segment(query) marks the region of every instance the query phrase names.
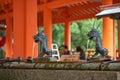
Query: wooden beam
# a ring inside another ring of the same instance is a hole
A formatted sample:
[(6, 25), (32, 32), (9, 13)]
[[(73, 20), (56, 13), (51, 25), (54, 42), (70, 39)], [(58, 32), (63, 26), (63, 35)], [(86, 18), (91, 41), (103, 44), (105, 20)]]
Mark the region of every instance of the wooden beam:
[(70, 21), (80, 20), (92, 18), (95, 18), (95, 15), (96, 13), (88, 15), (87, 15), (76, 17), (67, 19)]
[(1, 14), (0, 16), (0, 20), (2, 20), (6, 19), (7, 16), (12, 17), (13, 17), (13, 13), (11, 12), (12, 13)]
[(84, 5), (76, 7), (75, 7), (68, 9), (68, 12), (71, 13), (75, 11), (84, 10), (90, 8), (99, 7), (99, 6), (103, 4), (99, 2), (98, 2), (94, 3), (89, 3), (88, 5)]
[[(96, 12), (91, 13), (88, 15), (87, 13), (82, 15), (74, 16), (70, 16), (68, 19), (69, 21), (80, 20), (84, 19), (95, 18), (95, 15), (100, 11), (96, 11)], [(65, 19), (66, 18), (60, 19), (56, 18), (58, 19), (54, 19), (52, 23), (55, 24), (59, 24), (64, 23)], [(40, 23), (39, 25), (41, 25)]]
[[(92, 18), (96, 18), (95, 15), (96, 13), (93, 14), (81, 16), (70, 18), (69, 18), (66, 20), (70, 21), (83, 20)], [(53, 24), (57, 24), (55, 23), (60, 24), (65, 22), (65, 19), (62, 19), (58, 21), (56, 20), (53, 21)]]
[(0, 3), (4, 3), (10, 1), (8, 0), (0, 0)]
[(0, 20), (4, 20), (6, 18), (6, 14), (1, 14), (0, 16)]
[(38, 6), (38, 12), (43, 10), (44, 8), (45, 7), (46, 7), (51, 9), (60, 7), (72, 4), (74, 4), (82, 2), (91, 1), (89, 0), (55, 0), (57, 1), (53, 1), (45, 4), (39, 5)]
[[(103, 4), (100, 2), (95, 2), (93, 3), (88, 3), (88, 4), (75, 7), (73, 7), (69, 8), (64, 11), (61, 9), (59, 9), (59, 14), (65, 17), (65, 18), (69, 18), (70, 16), (74, 14), (75, 15), (83, 15), (84, 13), (84, 15), (88, 13), (90, 13), (90, 14), (95, 12), (99, 12), (96, 10), (96, 8), (97, 7), (101, 5)], [(94, 9), (95, 9), (95, 10), (93, 10), (91, 13), (90, 8), (91, 10)], [(88, 11), (88, 9), (89, 9), (89, 10)], [(77, 11), (77, 12), (76, 13), (76, 11)], [(79, 12), (80, 12), (80, 13), (79, 14)]]
[[(86, 1), (90, 1), (88, 0), (66, 0), (68, 1), (64, 0), (60, 1), (61, 0), (55, 0), (57, 1), (50, 2), (42, 5), (38, 5), (38, 11), (44, 10), (42, 9), (46, 6), (50, 8), (55, 8), (60, 6), (64, 6), (68, 4), (81, 3), (79, 2)], [(95, 2), (97, 3), (89, 3), (89, 5), (84, 5), (79, 7), (75, 7), (67, 10), (69, 14), (75, 11), (76, 10), (81, 10), (86, 9), (92, 6), (92, 7), (96, 7), (101, 5), (101, 3), (99, 2)], [(0, 14), (0, 20), (2, 20), (6, 18), (6, 14), (2, 14), (1, 16)], [(3, 2), (7, 1), (9, 0), (4, 0), (6, 1), (3, 0), (0, 0), (0, 2), (3, 1), (2, 2), (5, 1)], [(12, 18), (13, 15), (11, 15), (13, 13), (9, 13)], [(49, 6), (53, 4), (56, 4), (50, 7)], [(75, 1), (76, 1), (76, 2), (75, 3)], [(68, 2), (68, 3), (67, 4), (67, 2)], [(58, 5), (58, 6), (57, 7), (57, 5)]]
[(39, 5), (37, 6), (37, 10), (38, 12), (43, 11), (43, 10), (46, 5), (44, 3), (43, 5)]
[(55, 20), (57, 21), (53, 21), (53, 24), (63, 24), (65, 22), (61, 20), (59, 21)]
[(51, 8), (56, 8), (68, 5), (77, 3), (89, 1), (90, 0), (58, 0), (53, 2), (52, 2), (47, 5), (47, 7), (53, 9)]

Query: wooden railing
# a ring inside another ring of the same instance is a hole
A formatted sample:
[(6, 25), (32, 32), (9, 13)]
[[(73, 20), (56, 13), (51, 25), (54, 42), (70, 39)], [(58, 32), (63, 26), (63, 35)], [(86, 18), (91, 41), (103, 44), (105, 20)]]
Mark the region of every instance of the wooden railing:
[[(87, 57), (91, 57), (95, 52), (95, 50), (88, 50), (86, 53), (88, 54)], [(120, 57), (119, 56), (119, 51), (117, 49), (116, 51), (115, 55), (116, 53), (116, 58)], [(74, 53), (75, 53), (75, 51), (71, 51)]]
[[(95, 50), (88, 50), (87, 53), (88, 53), (88, 57), (91, 57), (94, 52), (95, 54)], [(119, 51), (117, 49), (116, 51), (115, 55), (116, 53), (116, 57), (118, 60), (119, 55)]]

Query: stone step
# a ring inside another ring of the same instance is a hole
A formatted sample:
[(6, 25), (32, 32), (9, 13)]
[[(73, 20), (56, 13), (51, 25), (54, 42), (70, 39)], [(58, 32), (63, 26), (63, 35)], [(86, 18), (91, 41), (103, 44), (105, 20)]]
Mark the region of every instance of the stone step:
[(36, 69), (0, 69), (0, 80), (120, 80), (120, 74), (119, 72), (109, 71), (87, 71), (71, 70), (46, 70), (42, 69), (44, 70)]

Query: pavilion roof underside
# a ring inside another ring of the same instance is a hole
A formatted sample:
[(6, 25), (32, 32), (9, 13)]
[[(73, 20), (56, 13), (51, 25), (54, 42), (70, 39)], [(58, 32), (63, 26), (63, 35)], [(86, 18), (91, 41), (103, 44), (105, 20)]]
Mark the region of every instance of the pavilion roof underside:
[[(95, 14), (99, 13), (101, 11), (99, 7), (100, 6), (102, 5), (101, 0), (100, 2), (96, 2), (92, 0), (85, 0), (81, 2), (80, 1), (80, 0), (78, 1), (80, 2), (67, 4), (65, 5), (60, 7), (52, 8), (52, 19), (53, 23), (61, 23), (65, 22), (66, 19), (70, 21), (79, 20), (91, 18), (95, 17)], [(43, 23), (42, 20), (43, 22), (43, 12), (42, 11), (38, 13), (38, 19), (39, 25)], [(53, 2), (57, 1), (58, 0), (54, 0)]]
[[(52, 20), (53, 24), (58, 23), (62, 23), (66, 20), (72, 21), (76, 20), (80, 20), (87, 19), (95, 17), (95, 15), (101, 11), (100, 7), (102, 4), (102, 0), (37, 0), (38, 8), (38, 25), (42, 25), (43, 23), (43, 9), (47, 4), (47, 7), (51, 9), (52, 11)], [(8, 15), (12, 17), (13, 17), (13, 0), (0, 0), (0, 20), (3, 21), (6, 17)]]

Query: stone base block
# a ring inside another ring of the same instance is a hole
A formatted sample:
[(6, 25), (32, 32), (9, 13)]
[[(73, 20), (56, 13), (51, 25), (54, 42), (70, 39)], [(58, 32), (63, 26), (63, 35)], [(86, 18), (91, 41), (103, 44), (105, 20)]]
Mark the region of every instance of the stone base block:
[(0, 80), (120, 80), (120, 74), (119, 72), (111, 71), (88, 71), (72, 70), (49, 70), (33, 69), (0, 69)]

